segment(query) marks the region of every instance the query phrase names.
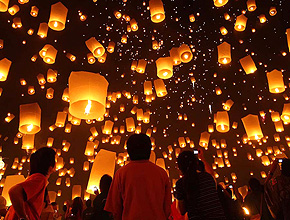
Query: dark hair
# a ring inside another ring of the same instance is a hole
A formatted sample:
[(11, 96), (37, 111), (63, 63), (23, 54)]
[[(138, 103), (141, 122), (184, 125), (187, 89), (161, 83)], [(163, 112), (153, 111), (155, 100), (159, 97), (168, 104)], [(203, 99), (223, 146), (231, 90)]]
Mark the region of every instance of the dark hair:
[(141, 133), (139, 134), (134, 134), (130, 136), (127, 142), (127, 150), (131, 160), (149, 160), (151, 151), (151, 141), (149, 137), (145, 134)]
[(184, 188), (186, 193), (187, 201), (193, 201), (194, 204), (196, 204), (196, 200), (199, 193), (199, 181), (197, 171), (198, 164), (198, 160), (192, 151), (182, 151), (184, 152), (180, 153), (178, 159), (177, 157), (178, 167), (183, 175), (183, 180)]
[(30, 175), (37, 173), (40, 173), (46, 176), (48, 173), (49, 167), (54, 167), (55, 165), (55, 152), (52, 148), (45, 147), (38, 149), (36, 152), (31, 155), (30, 160)]
[(82, 197), (76, 197), (75, 199), (74, 197), (71, 207), (71, 212), (74, 216), (78, 216), (77, 215), (79, 212), (80, 216), (82, 216), (83, 208), (83, 202), (81, 198)]
[(52, 206), (56, 206), (58, 204), (56, 202), (52, 202), (51, 204)]
[(65, 213), (67, 210), (67, 205), (63, 205), (62, 209)]
[(263, 190), (263, 189), (262, 185), (261, 185), (259, 180), (255, 178), (251, 178), (249, 181), (249, 185), (251, 190), (254, 192), (262, 192)]
[(290, 160), (288, 159), (283, 159), (283, 161), (281, 167), (282, 168), (281, 173), (286, 176), (289, 177), (290, 177)]
[(106, 174), (102, 176), (100, 180), (100, 187), (101, 193), (108, 194), (112, 181), (112, 177)]
[(204, 163), (200, 160), (198, 160), (198, 170), (201, 172), (205, 172), (205, 167)]
[(88, 199), (88, 201), (87, 199), (85, 203), (87, 208), (90, 207), (91, 207), (92, 202), (91, 199)]

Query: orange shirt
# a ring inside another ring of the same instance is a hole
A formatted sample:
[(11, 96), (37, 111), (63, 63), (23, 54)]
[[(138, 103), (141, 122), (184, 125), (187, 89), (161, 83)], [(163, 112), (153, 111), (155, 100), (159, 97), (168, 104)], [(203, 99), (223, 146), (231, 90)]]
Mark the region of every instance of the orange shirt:
[[(47, 176), (46, 178), (43, 174), (37, 173), (33, 174), (27, 178), (24, 182), (18, 184), (23, 187), (27, 197), (26, 203), (25, 201), (24, 205), (25, 210), (30, 220), (38, 220), (40, 219), (40, 215), (42, 211), (44, 200), (45, 189), (47, 184)], [(14, 206), (11, 206), (6, 216), (5, 220), (18, 220), (19, 218), (16, 213), (13, 207)]]
[(114, 176), (112, 184), (110, 188), (105, 207), (105, 210), (113, 213), (114, 219), (119, 220), (167, 220), (170, 214), (171, 196), (169, 179), (165, 170), (147, 160), (142, 160), (140, 161), (133, 161), (118, 170)]

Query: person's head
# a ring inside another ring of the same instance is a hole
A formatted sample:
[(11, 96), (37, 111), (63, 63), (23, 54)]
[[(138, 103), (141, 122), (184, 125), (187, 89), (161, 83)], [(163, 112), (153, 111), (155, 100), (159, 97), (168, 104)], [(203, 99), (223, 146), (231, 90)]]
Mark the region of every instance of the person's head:
[(107, 194), (109, 192), (110, 186), (112, 182), (112, 177), (106, 174), (102, 176), (100, 180), (100, 189), (101, 193), (103, 193)]
[(30, 175), (37, 173), (40, 173), (46, 176), (49, 175), (55, 171), (55, 152), (52, 148), (45, 147), (38, 149), (36, 152), (31, 155), (30, 160)]
[(180, 153), (177, 159), (178, 167), (179, 169), (182, 173), (184, 175), (189, 171), (196, 171), (198, 167), (198, 160), (192, 151), (182, 151), (184, 152)]
[(85, 203), (87, 208), (90, 207), (91, 207), (92, 203), (91, 199), (88, 199), (88, 201), (87, 199)]
[(138, 134), (134, 134), (130, 136), (127, 142), (127, 150), (130, 157), (130, 160), (149, 160), (151, 151), (151, 141), (149, 137), (145, 134), (142, 133)]
[(56, 202), (52, 202), (51, 204), (54, 210), (58, 210), (58, 207)]
[(64, 213), (67, 211), (67, 205), (65, 205), (67, 204), (63, 205), (62, 209)]
[(282, 168), (281, 173), (286, 176), (289, 177), (290, 177), (290, 159), (283, 159), (283, 161), (281, 167)]
[(81, 216), (83, 209), (83, 202), (81, 198), (82, 197), (77, 197), (73, 199), (71, 207), (72, 214), (77, 215), (78, 211), (79, 212)]
[(256, 192), (260, 192), (262, 191), (262, 187), (258, 179), (254, 178), (251, 178), (249, 181), (249, 187), (251, 191)]

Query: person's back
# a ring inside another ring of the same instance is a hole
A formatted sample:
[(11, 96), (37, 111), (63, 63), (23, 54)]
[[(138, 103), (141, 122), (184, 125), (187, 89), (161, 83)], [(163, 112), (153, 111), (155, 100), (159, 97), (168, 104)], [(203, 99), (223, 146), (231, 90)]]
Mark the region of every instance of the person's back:
[[(163, 220), (168, 219), (170, 212), (171, 196), (169, 179), (165, 170), (157, 166), (149, 161), (151, 146), (150, 138), (144, 134), (136, 135), (137, 134), (131, 136), (127, 142), (127, 147), (131, 162), (117, 171), (114, 177), (108, 196), (105, 208), (108, 211), (114, 213), (114, 219), (133, 220)], [(145, 157), (143, 157), (143, 153), (140, 149), (144, 147), (146, 148)]]
[(82, 219), (85, 220), (91, 220), (93, 219), (94, 211), (93, 207), (91, 205), (91, 201), (89, 198), (86, 202), (86, 209), (84, 210), (82, 216), (83, 214)]

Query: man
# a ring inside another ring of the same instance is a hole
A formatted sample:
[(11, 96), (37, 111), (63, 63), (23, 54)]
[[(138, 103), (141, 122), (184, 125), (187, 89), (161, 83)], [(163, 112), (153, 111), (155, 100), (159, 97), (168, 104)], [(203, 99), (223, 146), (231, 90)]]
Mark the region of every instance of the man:
[(48, 183), (48, 179), (51, 174), (55, 171), (55, 151), (51, 148), (45, 147), (41, 148), (31, 155), (30, 160), (30, 174), (27, 179), (23, 182), (16, 185), (9, 190), (9, 195), (12, 205), (7, 214), (5, 220), (15, 220), (19, 219), (26, 220), (39, 220), (40, 216), (43, 206), (44, 202), (45, 190)]
[(127, 140), (127, 149), (131, 162), (117, 171), (113, 179), (113, 181), (108, 194), (105, 210), (114, 214), (114, 220), (167, 220), (170, 214), (171, 196), (169, 179), (165, 170), (154, 164), (149, 161), (151, 150), (151, 140), (146, 134), (134, 134)]
[(290, 160), (288, 159), (283, 159), (283, 161), (281, 165), (281, 175), (279, 175), (275, 178), (272, 178), (276, 169), (277, 169), (278, 165), (278, 159), (276, 159), (273, 163), (271, 169), (265, 182), (265, 198), (272, 215), (275, 219), (282, 220), (289, 220), (290, 218)]

